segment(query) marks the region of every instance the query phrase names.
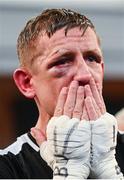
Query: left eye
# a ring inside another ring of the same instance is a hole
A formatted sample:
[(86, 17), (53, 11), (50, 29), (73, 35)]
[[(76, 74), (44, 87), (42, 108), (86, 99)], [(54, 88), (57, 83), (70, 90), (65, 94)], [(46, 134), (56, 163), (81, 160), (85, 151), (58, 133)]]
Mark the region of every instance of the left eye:
[(66, 59), (62, 59), (58, 60), (57, 62), (55, 62), (54, 66), (62, 65), (67, 64), (72, 60)]
[(61, 66), (59, 67), (69, 65), (73, 62), (73, 57), (62, 57), (58, 58), (55, 62), (53, 62), (48, 65), (48, 69), (55, 66), (57, 67), (58, 66)]
[(95, 55), (88, 55), (86, 58), (86, 60), (92, 62), (96, 61), (97, 63), (98, 59)]

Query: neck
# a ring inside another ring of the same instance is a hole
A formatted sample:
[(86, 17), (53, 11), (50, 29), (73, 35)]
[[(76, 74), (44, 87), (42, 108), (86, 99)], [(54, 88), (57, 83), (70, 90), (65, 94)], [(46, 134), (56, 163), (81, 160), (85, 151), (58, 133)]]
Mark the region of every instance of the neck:
[(50, 119), (51, 118), (50, 115), (49, 115), (46, 113), (41, 113), (38, 118), (37, 124), (34, 126), (40, 130), (46, 135), (46, 129), (48, 122)]

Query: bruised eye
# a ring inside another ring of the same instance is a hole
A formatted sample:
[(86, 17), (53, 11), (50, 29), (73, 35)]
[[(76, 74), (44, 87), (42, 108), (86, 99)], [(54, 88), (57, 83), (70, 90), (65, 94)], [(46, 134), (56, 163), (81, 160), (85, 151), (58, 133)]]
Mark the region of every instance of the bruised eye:
[(70, 63), (72, 61), (69, 59), (62, 59), (58, 60), (58, 61), (54, 63), (54, 66), (62, 65)]
[(61, 66), (68, 65), (73, 62), (73, 57), (60, 57), (62, 58), (58, 58), (56, 61), (49, 64), (48, 67), (49, 68), (56, 66)]

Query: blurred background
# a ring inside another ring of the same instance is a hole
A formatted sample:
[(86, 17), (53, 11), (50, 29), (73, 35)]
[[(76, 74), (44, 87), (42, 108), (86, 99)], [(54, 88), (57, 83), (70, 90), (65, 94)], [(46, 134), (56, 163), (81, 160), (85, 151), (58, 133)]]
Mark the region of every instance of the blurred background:
[(105, 71), (104, 86), (103, 93), (107, 108), (110, 113), (114, 114), (124, 106), (124, 1), (122, 0), (26, 0), (0, 0), (0, 148), (3, 148), (15, 141), (16, 137), (30, 130), (31, 127), (35, 125), (37, 118), (38, 114), (37, 109), (33, 101), (26, 99), (17, 89), (14, 83), (12, 78), (12, 74), (15, 68), (18, 67), (18, 60), (16, 52), (16, 43), (18, 35), (28, 20), (39, 13), (44, 9), (57, 7), (64, 8), (71, 8), (75, 10), (79, 11), (89, 17), (95, 25), (98, 33), (101, 38), (102, 46), (105, 62)]

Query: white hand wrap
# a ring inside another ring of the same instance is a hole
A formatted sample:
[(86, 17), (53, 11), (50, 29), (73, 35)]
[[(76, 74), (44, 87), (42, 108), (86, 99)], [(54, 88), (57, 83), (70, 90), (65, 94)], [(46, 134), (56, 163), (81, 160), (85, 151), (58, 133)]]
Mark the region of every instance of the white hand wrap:
[(40, 150), (41, 155), (44, 160), (50, 165), (53, 170), (54, 179), (60, 178), (65, 179), (70, 179), (74, 178), (79, 179), (87, 178), (89, 176), (89, 172), (90, 146), (90, 141), (91, 137), (90, 130), (90, 124), (88, 121), (84, 121), (86, 120), (81, 121), (78, 119), (74, 118), (70, 119), (70, 118), (64, 115), (63, 116), (57, 117), (53, 117), (49, 122), (47, 128), (47, 142), (42, 144)]
[(122, 173), (121, 173), (115, 158), (115, 150), (117, 138), (117, 121), (114, 116), (113, 116), (108, 113), (103, 114), (98, 120), (94, 121), (91, 121), (91, 129), (92, 133), (91, 138), (91, 164), (92, 174), (94, 174), (94, 177), (100, 179), (107, 179), (112, 178), (110, 179), (117, 178), (122, 178), (123, 180), (123, 176)]
[(117, 123), (115, 117), (107, 113), (103, 115), (96, 121), (89, 121), (81, 120), (74, 118), (70, 119), (70, 118), (64, 115), (59, 117), (53, 117), (49, 122), (47, 128), (47, 141), (42, 144), (40, 148), (40, 152), (42, 157), (48, 164), (53, 170), (53, 178), (56, 179), (74, 179), (72, 178), (79, 179), (86, 179), (91, 172), (91, 178), (104, 179), (110, 179), (116, 178), (123, 179), (123, 175), (120, 171), (115, 158), (115, 152), (117, 133)]

